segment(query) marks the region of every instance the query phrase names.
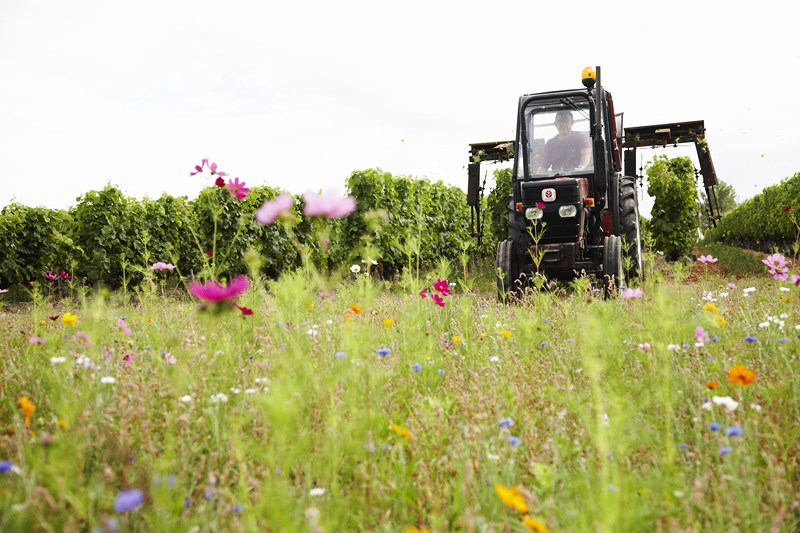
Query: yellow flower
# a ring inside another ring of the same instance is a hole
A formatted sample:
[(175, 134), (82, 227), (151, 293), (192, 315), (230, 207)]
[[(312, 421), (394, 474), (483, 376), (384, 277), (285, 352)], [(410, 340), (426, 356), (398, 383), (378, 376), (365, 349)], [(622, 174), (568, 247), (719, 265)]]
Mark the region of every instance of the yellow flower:
[(499, 331), (500, 335), (507, 339), (511, 337), (513, 334), (511, 331), (502, 329), (500, 330)]
[(395, 424), (391, 424), (391, 429), (397, 434), (402, 437), (410, 440), (412, 439), (412, 435), (409, 429), (405, 427)]
[(68, 429), (69, 429), (69, 425), (65, 420), (61, 419), (60, 418), (57, 422), (58, 427), (65, 430)]
[(453, 342), (455, 344), (460, 344), (461, 342), (461, 337), (456, 335), (451, 337), (451, 342)]
[(393, 319), (388, 318), (383, 320), (383, 324), (386, 329), (391, 328), (394, 324), (395, 323)]
[(152, 324), (153, 320), (152, 316), (147, 316), (146, 319), (147, 324)]
[(46, 321), (42, 320), (40, 322), (40, 326), (44, 326), (46, 325)]
[(18, 400), (17, 405), (23, 412), (25, 416), (25, 423), (26, 427), (30, 426), (32, 415), (35, 412), (36, 408), (35, 404), (25, 395)]
[(528, 506), (519, 488), (517, 487), (507, 487), (495, 482), (494, 487), (496, 492), (505, 505), (514, 509), (521, 513), (528, 513)]
[(704, 306), (704, 310), (711, 312), (712, 314), (717, 315), (719, 311), (718, 307), (712, 302), (706, 302)]
[(430, 533), (430, 530), (426, 528), (418, 528), (415, 526), (411, 526), (405, 530), (405, 533)]
[(714, 321), (715, 325), (721, 328), (726, 328), (727, 324), (726, 320), (722, 315), (719, 315), (715, 316)]
[(548, 533), (550, 531), (544, 523), (537, 519), (529, 515), (524, 515), (522, 521), (527, 528), (531, 531), (537, 533)]
[(63, 324), (67, 326), (73, 326), (77, 323), (78, 319), (78, 316), (74, 314), (67, 312), (63, 315), (62, 320)]

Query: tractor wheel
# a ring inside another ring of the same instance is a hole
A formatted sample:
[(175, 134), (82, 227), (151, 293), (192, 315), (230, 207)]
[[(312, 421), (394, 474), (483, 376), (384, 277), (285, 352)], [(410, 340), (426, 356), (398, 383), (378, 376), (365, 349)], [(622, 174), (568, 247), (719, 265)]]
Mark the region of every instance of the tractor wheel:
[(604, 297), (609, 298), (615, 289), (619, 289), (620, 285), (624, 284), (624, 276), (621, 237), (614, 235), (609, 235), (605, 240), (603, 251), (603, 281)]
[(520, 274), (518, 259), (514, 247), (513, 240), (507, 239), (498, 243), (496, 259), (496, 270), (498, 297), (501, 302), (506, 302), (509, 296), (513, 294), (517, 294), (520, 288), (519, 280)]
[(622, 176), (620, 180), (619, 194), (620, 226), (621, 235), (625, 241), (625, 249), (626, 265), (625, 274), (628, 280), (636, 278), (643, 280), (644, 276), (638, 200), (636, 192), (635, 177)]

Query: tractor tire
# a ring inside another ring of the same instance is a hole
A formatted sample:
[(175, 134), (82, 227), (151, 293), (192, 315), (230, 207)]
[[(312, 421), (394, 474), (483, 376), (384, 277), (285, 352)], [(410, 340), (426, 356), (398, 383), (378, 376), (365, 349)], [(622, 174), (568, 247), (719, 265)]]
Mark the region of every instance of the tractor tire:
[(605, 240), (603, 251), (603, 294), (606, 299), (612, 296), (620, 287), (624, 282), (624, 275), (622, 251), (622, 242), (620, 237), (615, 235), (609, 235)]
[(620, 234), (624, 239), (624, 251), (626, 259), (624, 262), (626, 266), (625, 271), (626, 278), (630, 280), (635, 279), (644, 280), (643, 260), (638, 201), (636, 190), (635, 177), (622, 176), (620, 180), (619, 192)]
[(514, 248), (514, 241), (507, 239), (498, 243), (496, 259), (496, 273), (498, 297), (500, 301), (505, 303), (509, 297), (518, 295), (520, 288), (520, 273), (518, 257)]

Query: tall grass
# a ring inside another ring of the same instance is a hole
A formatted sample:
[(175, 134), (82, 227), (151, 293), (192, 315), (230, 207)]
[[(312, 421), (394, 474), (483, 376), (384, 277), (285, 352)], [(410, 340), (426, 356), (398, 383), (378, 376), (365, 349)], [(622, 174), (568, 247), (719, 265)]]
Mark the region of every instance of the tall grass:
[[(95, 294), (80, 301), (55, 302), (38, 297), (32, 305), (2, 310), (0, 424), (0, 461), (9, 461), (0, 477), (0, 530), (259, 531), (404, 531), (412, 526), (433, 531), (523, 531), (522, 513), (504, 505), (493, 486), (519, 487), (531, 514), (555, 531), (793, 531), (798, 527), (800, 386), (797, 379), (797, 288), (764, 277), (753, 281), (754, 292), (728, 287), (725, 279), (707, 277), (691, 285), (668, 276), (649, 278), (642, 299), (602, 301), (587, 283), (529, 295), (516, 305), (498, 305), (493, 292), (470, 291), (459, 281), (442, 308), (418, 293), (433, 281), (407, 277), (393, 287), (360, 273), (328, 293), (324, 282), (303, 271), (251, 289), (238, 303), (254, 310), (254, 315), (200, 313), (195, 302), (144, 292), (127, 304), (114, 295)], [(141, 489), (146, 501), (135, 510), (116, 514), (113, 502), (122, 489)], [(728, 382), (728, 370), (738, 363), (756, 371), (756, 381), (745, 387)], [(17, 402), (24, 395), (37, 406), (28, 428)], [(714, 395), (733, 397), (739, 408), (730, 412), (723, 406), (705, 402)], [(74, 327), (61, 322), (66, 311), (80, 316)], [(697, 325), (710, 335), (704, 343), (694, 338)], [(742, 427), (742, 436), (725, 436), (728, 426)], [(127, 336), (116, 321), (122, 316), (133, 334)], [(707, 429), (710, 422), (721, 423), (719, 432)], [(43, 338), (45, 344), (30, 344), (31, 336)], [(90, 345), (75, 336), (85, 331)]]

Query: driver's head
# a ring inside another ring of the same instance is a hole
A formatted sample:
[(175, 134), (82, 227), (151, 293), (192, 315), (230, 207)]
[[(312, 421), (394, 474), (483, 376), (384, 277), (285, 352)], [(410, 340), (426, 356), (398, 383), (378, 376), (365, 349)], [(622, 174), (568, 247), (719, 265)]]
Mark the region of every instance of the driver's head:
[(570, 132), (572, 128), (573, 122), (573, 117), (572, 112), (566, 110), (558, 111), (555, 117), (555, 124), (560, 134), (565, 134)]

